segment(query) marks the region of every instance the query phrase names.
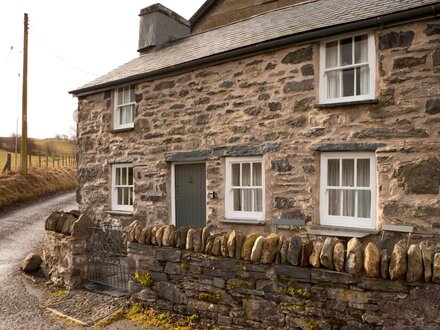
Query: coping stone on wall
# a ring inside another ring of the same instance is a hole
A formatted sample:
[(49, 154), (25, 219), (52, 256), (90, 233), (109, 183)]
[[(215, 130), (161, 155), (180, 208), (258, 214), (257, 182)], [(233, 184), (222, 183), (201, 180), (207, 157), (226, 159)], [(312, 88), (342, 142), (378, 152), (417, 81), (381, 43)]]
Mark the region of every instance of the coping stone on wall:
[(320, 143), (311, 145), (310, 149), (313, 151), (327, 152), (328, 151), (332, 152), (339, 151), (374, 151), (381, 147), (387, 146), (385, 143), (372, 143), (366, 142), (368, 143)]
[(209, 148), (204, 150), (197, 150), (186, 152), (182, 152), (166, 153), (165, 155), (165, 159), (167, 162), (186, 161), (190, 161), (207, 160), (211, 156), (212, 152)]
[(218, 157), (227, 156), (251, 156), (262, 155), (266, 153), (280, 151), (280, 143), (275, 143), (273, 144), (269, 144), (254, 146), (239, 146), (219, 147), (215, 147), (213, 150), (214, 155)]

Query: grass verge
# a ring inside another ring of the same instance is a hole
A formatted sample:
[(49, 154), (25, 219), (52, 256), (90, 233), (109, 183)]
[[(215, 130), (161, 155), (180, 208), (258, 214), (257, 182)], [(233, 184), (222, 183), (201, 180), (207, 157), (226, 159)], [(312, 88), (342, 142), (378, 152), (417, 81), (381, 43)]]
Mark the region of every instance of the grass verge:
[(58, 168), (56, 169), (31, 169), (27, 177), (23, 177), (18, 173), (14, 173), (0, 174), (0, 212), (4, 211), (5, 209), (18, 204), (38, 199), (52, 194), (70, 191), (76, 188), (76, 170), (72, 168)]

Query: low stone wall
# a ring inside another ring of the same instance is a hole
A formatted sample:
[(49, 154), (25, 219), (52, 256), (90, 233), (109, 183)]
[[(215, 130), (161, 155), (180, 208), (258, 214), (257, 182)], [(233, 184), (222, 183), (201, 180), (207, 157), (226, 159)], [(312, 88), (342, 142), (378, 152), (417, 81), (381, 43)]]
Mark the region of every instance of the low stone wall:
[(135, 298), (154, 308), (189, 315), (198, 314), (204, 326), (215, 325), (224, 328), (256, 328), (261, 329), (292, 328), (315, 329), (345, 328), (347, 329), (380, 327), (397, 329), (414, 328), (436, 329), (440, 327), (440, 285), (420, 282), (410, 284), (402, 280), (391, 281), (378, 278), (366, 277), (364, 270), (354, 275), (321, 268), (307, 268), (285, 264), (265, 264), (238, 259), (213, 256), (176, 248), (141, 244), (129, 241), (128, 246), (129, 261), (136, 267), (138, 275), (153, 279), (145, 282), (147, 286), (142, 286), (134, 280), (130, 284), (130, 290)]
[(46, 231), (43, 243), (43, 251), (42, 256), (43, 262), (41, 267), (46, 277), (50, 279), (55, 285), (66, 287), (70, 289), (78, 286), (84, 281), (86, 274), (87, 257), (85, 253), (86, 242), (84, 237), (78, 237), (68, 236), (63, 234), (50, 231)]
[(42, 258), (43, 261), (41, 267), (46, 277), (48, 278), (56, 285), (69, 288), (73, 288), (78, 286), (86, 279), (87, 271), (86, 239), (89, 233), (91, 225), (90, 218), (85, 214), (80, 214), (78, 210), (68, 212), (54, 212), (47, 218), (45, 223), (46, 235), (44, 236)]

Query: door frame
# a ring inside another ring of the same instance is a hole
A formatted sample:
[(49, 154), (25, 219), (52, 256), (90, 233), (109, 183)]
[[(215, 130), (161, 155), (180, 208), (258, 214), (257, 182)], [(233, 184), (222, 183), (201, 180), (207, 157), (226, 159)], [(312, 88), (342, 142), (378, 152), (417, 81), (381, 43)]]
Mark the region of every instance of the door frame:
[[(175, 225), (176, 227), (176, 213), (175, 192), (175, 165), (183, 165), (200, 164), (204, 164), (205, 166), (205, 196), (207, 195), (206, 174), (206, 162), (204, 161), (190, 161), (186, 162), (172, 162), (171, 165), (171, 224)], [(205, 208), (206, 218), (207, 220), (207, 201), (206, 203)]]

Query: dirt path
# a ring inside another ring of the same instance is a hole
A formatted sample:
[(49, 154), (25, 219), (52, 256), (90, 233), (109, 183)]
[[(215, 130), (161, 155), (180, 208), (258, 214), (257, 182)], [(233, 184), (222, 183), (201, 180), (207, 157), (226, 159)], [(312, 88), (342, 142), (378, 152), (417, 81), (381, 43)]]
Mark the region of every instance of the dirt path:
[(46, 315), (37, 307), (44, 297), (44, 293), (34, 287), (19, 273), (19, 263), (27, 253), (38, 248), (41, 242), (44, 232), (44, 220), (53, 210), (70, 210), (76, 208), (75, 193), (64, 194), (49, 200), (18, 209), (4, 214), (0, 214), (0, 329), (65, 329), (70, 328), (64, 322), (60, 322)]

